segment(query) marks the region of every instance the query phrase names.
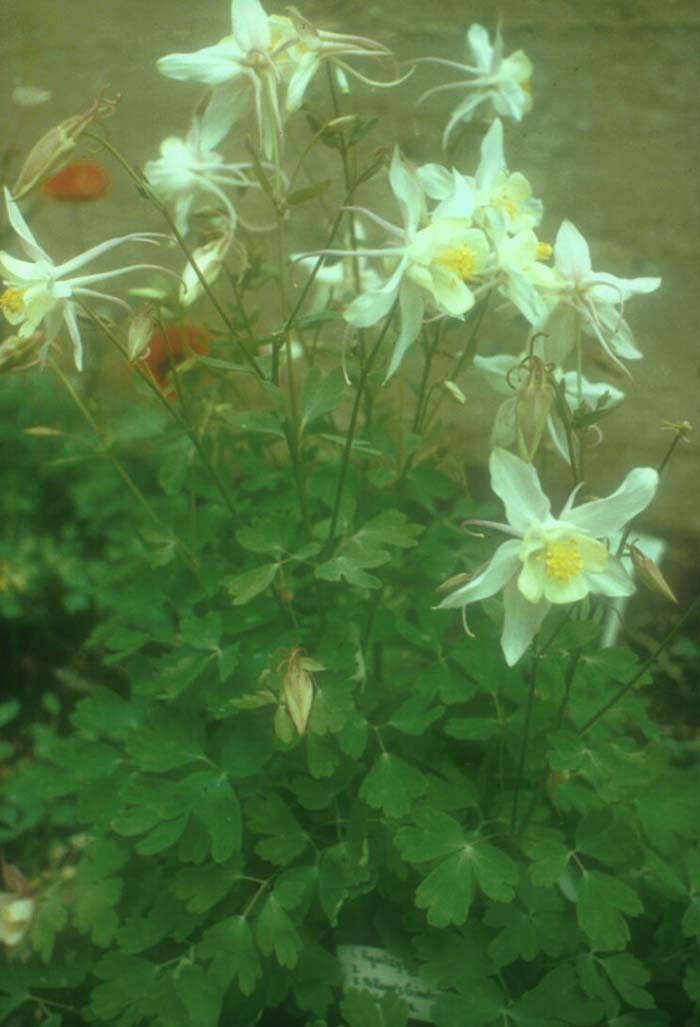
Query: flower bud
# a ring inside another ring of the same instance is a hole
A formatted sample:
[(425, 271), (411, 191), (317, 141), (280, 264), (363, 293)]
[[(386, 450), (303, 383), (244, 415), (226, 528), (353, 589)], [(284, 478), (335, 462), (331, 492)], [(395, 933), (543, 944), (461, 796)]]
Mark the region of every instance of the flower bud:
[(465, 405), (467, 401), (465, 396), (461, 389), (452, 380), (443, 380), (440, 384), (443, 389), (457, 402), (461, 405)]
[(527, 378), (519, 390), (516, 399), (516, 435), (519, 454), (526, 462), (531, 463), (539, 447), (548, 419), (554, 396), (554, 390), (548, 378), (544, 362), (534, 354), (525, 359), (522, 366), (527, 369)]
[(179, 293), (180, 304), (185, 307), (190, 306), (204, 291), (201, 278), (209, 285), (213, 284), (218, 277), (228, 251), (234, 240), (234, 222), (228, 221), (220, 233), (213, 240), (194, 250), (192, 254), (192, 258), (200, 272), (199, 276), (189, 261), (182, 276)]
[(678, 601), (656, 563), (634, 544), (630, 544), (628, 550), (639, 582), (648, 589), (674, 603)]
[(150, 344), (155, 329), (157, 309), (153, 304), (146, 304), (131, 320), (128, 330), (127, 343), (128, 359), (133, 362), (144, 356)]
[(81, 135), (95, 120), (113, 113), (117, 101), (106, 99), (100, 93), (90, 108), (81, 114), (68, 118), (52, 128), (40, 138), (28, 154), (11, 191), (13, 198), (19, 200), (30, 192), (33, 188), (65, 166)]
[(312, 677), (303, 667), (301, 661), (290, 660), (289, 668), (283, 683), (283, 694), (287, 710), (300, 738), (305, 734), (314, 698), (314, 685)]
[(31, 924), (36, 908), (36, 903), (32, 897), (19, 897), (11, 893), (0, 893), (0, 941), (9, 947), (15, 947), (22, 941)]

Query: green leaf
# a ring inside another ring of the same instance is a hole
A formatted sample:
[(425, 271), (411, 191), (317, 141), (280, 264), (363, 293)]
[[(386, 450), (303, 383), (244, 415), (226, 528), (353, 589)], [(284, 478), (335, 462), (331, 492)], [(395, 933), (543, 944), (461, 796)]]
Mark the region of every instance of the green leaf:
[(385, 752), (380, 755), (360, 787), (360, 797), (372, 807), (381, 809), (389, 817), (401, 817), (410, 811), (413, 800), (425, 792), (428, 782), (422, 773), (397, 756)]
[(273, 581), (279, 568), (280, 563), (268, 563), (238, 575), (229, 577), (225, 580), (225, 584), (233, 599), (234, 605), (244, 605), (256, 596), (265, 591)]
[(441, 717), (444, 711), (443, 705), (429, 708), (433, 697), (417, 694), (404, 701), (394, 712), (388, 724), (403, 733), (413, 736), (422, 736), (433, 723)]
[(187, 911), (198, 914), (206, 912), (220, 901), (237, 883), (237, 876), (230, 866), (223, 867), (212, 864), (203, 864), (202, 866), (183, 868), (177, 872), (170, 886), (172, 893), (179, 899), (185, 902)]
[(511, 1013), (512, 1017), (520, 1027), (591, 1027), (599, 1024), (604, 1014), (604, 1009), (601, 1002), (587, 998), (581, 990), (572, 966), (567, 964), (558, 967), (545, 975), (539, 982), (535, 988), (529, 991), (518, 1000)]
[(195, 714), (182, 712), (168, 707), (155, 712), (146, 727), (136, 729), (128, 736), (126, 744), (128, 753), (140, 769), (151, 772), (166, 772), (199, 760), (204, 754), (206, 739), (203, 723)]
[(279, 556), (287, 547), (290, 530), (289, 519), (270, 516), (256, 517), (249, 524), (236, 531), (236, 538), (245, 549), (257, 553), (274, 553)]
[(207, 977), (201, 967), (193, 963), (185, 963), (179, 967), (174, 976), (175, 988), (177, 994), (185, 1006), (191, 1024), (195, 1024), (199, 1027), (218, 1027), (220, 1015), (222, 995), (212, 980)]
[(12, 700), (0, 704), (0, 728), (4, 727), (14, 719), (20, 712), (21, 706), (18, 700)]
[(189, 818), (187, 813), (178, 818), (160, 823), (136, 845), (136, 851), (142, 855), (150, 856), (165, 851), (178, 841), (185, 829)]
[(184, 485), (196, 454), (196, 451), (192, 442), (188, 436), (184, 435), (177, 440), (163, 447), (158, 464), (158, 482), (167, 495), (174, 495), (181, 491)]
[(348, 390), (341, 367), (337, 367), (326, 376), (322, 376), (319, 368), (315, 366), (306, 374), (301, 394), (302, 429), (317, 419), (333, 411), (338, 407)]
[(215, 772), (202, 777), (203, 782), (197, 802), (193, 809), (196, 816), (204, 825), (209, 835), (212, 859), (217, 863), (222, 863), (229, 859), (234, 852), (239, 852), (241, 847), (242, 829), (241, 811), (238, 798), (225, 777)]
[(632, 955), (625, 952), (599, 960), (613, 985), (623, 999), (631, 1006), (641, 1009), (651, 1009), (655, 1007), (654, 998), (643, 986), (650, 980), (650, 975), (641, 963)]
[(590, 811), (579, 822), (576, 832), (576, 850), (594, 857), (601, 862), (614, 866), (624, 866), (629, 868), (638, 863), (642, 856), (642, 850), (637, 832), (620, 811), (610, 808)]
[(297, 206), (322, 195), (331, 184), (332, 179), (327, 179), (316, 183), (312, 186), (305, 187), (295, 190), (287, 195), (286, 201), (289, 206)]
[(96, 737), (101, 734), (120, 738), (128, 729), (137, 726), (139, 719), (137, 710), (132, 703), (125, 701), (112, 690), (105, 687), (97, 687), (89, 696), (78, 702), (70, 717), (71, 722), (83, 735)]
[(562, 843), (555, 840), (545, 839), (528, 846), (528, 853), (534, 862), (529, 866), (529, 874), (534, 885), (544, 887), (555, 885), (567, 867), (572, 854), (570, 850)]
[(307, 837), (293, 813), (280, 797), (272, 795), (260, 796), (250, 800), (246, 805), (246, 823), (251, 833), (257, 835), (268, 835), (255, 843), (255, 851), (264, 859), (277, 866), (283, 866), (293, 861), (306, 847), (308, 843)]
[(562, 730), (548, 736), (549, 747), (548, 760), (552, 769), (559, 772), (577, 770), (585, 762), (589, 752), (587, 741), (572, 731)]
[(468, 991), (461, 995), (445, 994), (439, 996), (434, 1005), (432, 1011), (435, 1027), (484, 1027), (498, 1022), (507, 1000), (496, 982), (487, 981), (483, 982), (479, 981), (470, 986)]
[(499, 735), (502, 729), (498, 721), (493, 718), (453, 718), (447, 721), (444, 731), (450, 737), (464, 741), (487, 741)]
[(630, 937), (630, 932), (623, 914), (631, 916), (639, 915), (644, 909), (638, 895), (631, 887), (621, 880), (594, 870), (587, 870), (581, 881), (578, 894), (577, 913), (579, 926), (589, 937), (592, 947), (599, 950), (624, 949)]
[(417, 826), (401, 828), (396, 833), (395, 842), (404, 859), (410, 862), (418, 863), (443, 857), (465, 847), (464, 830), (459, 823), (447, 814), (430, 808), (418, 810), (414, 818)]
[[(125, 1010), (136, 1005), (152, 989), (158, 968), (153, 964), (141, 958), (114, 954), (103, 957), (94, 968), (95, 975), (103, 981), (92, 989), (90, 1010), (96, 1018), (113, 1024), (117, 1022), (117, 1017)], [(120, 1022), (131, 1024), (139, 1021), (142, 1017), (139, 1015)]]
[(462, 850), (454, 853), (434, 868), (418, 887), (415, 900), (418, 908), (427, 910), (427, 919), (432, 926), (442, 928), (454, 924), (458, 925), (466, 921), (474, 896), (475, 887), (473, 871), (471, 862)]
[(424, 530), (421, 526), (409, 523), (406, 515), (396, 510), (387, 510), (368, 522), (350, 538), (343, 541), (333, 558), (317, 566), (315, 575), (324, 580), (339, 581), (343, 576), (349, 584), (364, 588), (380, 587), (380, 579), (366, 573), (366, 569), (383, 565), (392, 558), (385, 546), (394, 546), (405, 548), (415, 545), (416, 536)]
[(262, 968), (250, 925), (244, 916), (234, 916), (221, 921), (206, 931), (197, 951), (201, 957), (216, 959), (227, 964), (227, 971), (231, 977), (237, 978), (241, 992), (248, 997), (254, 992), (257, 982), (262, 977)]
[(501, 928), (500, 933), (490, 943), (488, 949), (489, 955), (499, 967), (508, 965), (520, 958), (531, 963), (541, 951), (552, 957), (557, 956), (566, 946), (571, 924), (562, 914), (563, 902), (555, 891), (528, 887), (521, 889), (522, 905), (518, 902), (508, 904), (494, 903), (487, 911), (483, 922), (490, 926)]
[(484, 841), (478, 839), (467, 847), (467, 851), (472, 863), (477, 882), (482, 891), (491, 899), (501, 902), (510, 902), (514, 896), (514, 890), (519, 878), (518, 868), (512, 859), (501, 850)]
[(89, 934), (94, 943), (103, 948), (107, 947), (113, 938), (120, 923), (114, 909), (121, 895), (122, 889), (122, 881), (116, 878), (107, 878), (99, 881), (76, 881), (71, 910), (73, 924), (82, 933)]
[(269, 956), (274, 952), (276, 958), (280, 965), (290, 969), (294, 968), (303, 946), (302, 940), (288, 915), (284, 910), (273, 892), (267, 899), (261, 909), (256, 921), (256, 938), (259, 946), (264, 955)]
[(408, 1020), (408, 1006), (396, 993), (388, 992), (377, 999), (367, 990), (350, 989), (341, 1003), (341, 1012), (349, 1027), (405, 1027)]

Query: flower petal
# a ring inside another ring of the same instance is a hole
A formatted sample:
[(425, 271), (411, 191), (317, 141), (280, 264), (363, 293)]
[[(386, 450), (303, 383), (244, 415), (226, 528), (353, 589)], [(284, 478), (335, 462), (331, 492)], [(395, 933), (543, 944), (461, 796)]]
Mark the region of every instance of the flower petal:
[(491, 69), (494, 50), (490, 42), (488, 31), (482, 26), (476, 23), (470, 26), (467, 35), (467, 43), (477, 65), (484, 73), (489, 73)]
[(395, 147), (392, 158), (389, 176), (390, 184), (401, 209), (406, 230), (411, 233), (416, 230), (422, 211), (424, 202), (418, 177), (408, 171), (402, 160), (399, 148)]
[(490, 357), (484, 357), (476, 354), (473, 361), (474, 366), (485, 375), (489, 385), (499, 394), (514, 397), (514, 386), (509, 384), (508, 379), (509, 373), (522, 362), (522, 356), (504, 355), (498, 355)]
[(51, 264), (51, 260), (38, 243), (28, 226), (17, 204), (13, 199), (6, 186), (4, 192), (8, 218), (13, 229), (18, 236), (26, 253), (35, 261), (43, 260)]
[(491, 487), (504, 503), (509, 523), (517, 530), (524, 534), (533, 522), (542, 522), (550, 515), (550, 503), (542, 490), (534, 467), (507, 451), (499, 448), (493, 451), (490, 458)]
[(585, 574), (589, 582), (589, 588), (593, 592), (612, 597), (627, 596), (633, 594), (635, 590), (634, 582), (623, 566), (619, 559), (612, 556), (604, 569), (600, 572)]
[(501, 644), (507, 664), (512, 667), (522, 656), (538, 631), (550, 607), (549, 603), (543, 599), (536, 603), (529, 602), (519, 591), (516, 581), (510, 581), (504, 589), (504, 600), (505, 618), (501, 640)]
[(408, 280), (404, 278), (400, 291), (401, 328), (393, 350), (389, 366), (384, 381), (388, 381), (399, 367), (407, 350), (417, 337), (421, 330), (425, 306), (421, 290)]
[(503, 126), (501, 120), (496, 118), (483, 139), (481, 146), (481, 159), (476, 174), (476, 184), (478, 189), (490, 193), (496, 178), (506, 167), (503, 145)]
[(172, 54), (164, 56), (157, 61), (158, 70), (167, 77), (177, 80), (192, 80), (206, 85), (215, 86), (239, 77), (244, 73), (239, 62), (245, 55), (232, 40), (228, 39), (190, 54)]
[(511, 539), (502, 544), (496, 551), (486, 567), (469, 582), (444, 599), (436, 608), (440, 609), (460, 607), (491, 596), (504, 587), (517, 573), (520, 566), (519, 553), (521, 543), (519, 539)]
[(577, 228), (570, 222), (565, 220), (560, 227), (554, 245), (554, 254), (556, 267), (570, 280), (577, 281), (587, 277), (591, 271), (590, 251), (587, 242)]
[(566, 518), (567, 522), (598, 538), (611, 535), (623, 528), (625, 524), (648, 506), (654, 497), (658, 483), (658, 474), (653, 468), (636, 468), (628, 474), (620, 487), (609, 497), (584, 504), (568, 512)]
[(268, 17), (259, 0), (232, 0), (231, 9), (231, 17), (233, 32), (237, 42), (245, 52), (256, 50), (265, 52), (271, 47), (271, 33)]

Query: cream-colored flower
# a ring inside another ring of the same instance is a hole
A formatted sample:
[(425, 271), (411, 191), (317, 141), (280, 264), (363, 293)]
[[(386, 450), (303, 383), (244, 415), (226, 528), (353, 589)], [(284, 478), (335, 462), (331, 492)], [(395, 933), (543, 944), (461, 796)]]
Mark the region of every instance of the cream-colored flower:
[(136, 233), (108, 240), (59, 265), (55, 264), (38, 243), (9, 192), (5, 188), (5, 199), (9, 221), (30, 260), (21, 260), (5, 252), (0, 252), (0, 271), (6, 286), (0, 297), (0, 309), (11, 324), (19, 326), (18, 334), (21, 339), (32, 335), (43, 325), (46, 334), (45, 347), (50, 347), (64, 323), (72, 340), (76, 367), (81, 371), (83, 360), (83, 349), (74, 297), (104, 300), (130, 308), (117, 297), (94, 290), (91, 286), (99, 282), (118, 277), (135, 270), (149, 269), (164, 270), (154, 265), (136, 264), (111, 270), (78, 275), (74, 273), (103, 254), (126, 242), (153, 243), (160, 237), (152, 233)]
[(503, 449), (497, 448), (490, 455), (491, 486), (505, 506), (508, 523), (477, 522), (514, 536), (499, 547), (490, 561), (439, 605), (439, 609), (463, 607), (503, 591), (505, 614), (501, 643), (507, 664), (513, 665), (520, 659), (537, 632), (551, 606), (576, 602), (593, 593), (614, 597), (634, 593), (634, 584), (618, 557), (610, 553), (606, 540), (649, 505), (656, 493), (658, 473), (650, 468), (635, 469), (629, 473), (618, 490), (608, 497), (573, 507), (577, 489), (572, 493), (557, 519), (552, 516), (549, 501), (542, 490), (534, 467)]
[(453, 109), (443, 135), (443, 146), (447, 147), (450, 136), (459, 122), (470, 120), (478, 108), (484, 103), (490, 101), (496, 114), (511, 117), (518, 122), (532, 107), (530, 84), (533, 64), (521, 49), (507, 57), (503, 57), (503, 42), (499, 28), (492, 46), (487, 30), (480, 25), (474, 23), (467, 32), (467, 45), (473, 60), (473, 64), (461, 63), (440, 58), (422, 58), (422, 62), (436, 63), (467, 74), (468, 78), (434, 87), (427, 91), (419, 98), (418, 103), (436, 94), (457, 89), (466, 89), (467, 97)]
[(9, 947), (15, 947), (22, 941), (30, 926), (36, 909), (36, 904), (33, 898), (26, 896), (19, 896), (9, 892), (0, 894), (0, 941)]

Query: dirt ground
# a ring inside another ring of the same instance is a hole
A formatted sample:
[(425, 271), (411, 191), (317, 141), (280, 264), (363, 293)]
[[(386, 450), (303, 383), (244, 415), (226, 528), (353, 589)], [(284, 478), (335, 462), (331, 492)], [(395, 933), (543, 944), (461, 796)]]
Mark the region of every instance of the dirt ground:
[[(509, 165), (528, 174), (547, 211), (541, 237), (552, 239), (562, 218), (572, 219), (590, 242), (595, 267), (624, 276), (662, 275), (661, 290), (631, 303), (628, 314), (646, 358), (634, 366), (626, 404), (606, 422), (606, 445), (588, 459), (592, 486), (600, 495), (615, 487), (630, 466), (658, 463), (670, 439), (661, 422), (687, 419), (695, 425), (695, 438), (679, 448), (647, 524), (659, 534), (700, 536), (700, 348), (698, 342), (700, 259), (699, 129), (697, 99), (700, 94), (700, 6), (693, 0), (502, 0), (497, 6), (487, 2), (395, 0), (352, 5), (336, 0), (300, 2), (303, 13), (323, 27), (365, 34), (389, 44), (402, 59), (427, 54), (462, 60), (465, 29), (475, 20), (493, 29), (498, 11), (502, 16), (507, 52), (523, 47), (534, 62), (534, 109), (521, 126), (506, 126)], [(111, 139), (138, 164), (154, 155), (167, 134), (183, 134), (201, 87), (167, 80), (154, 68), (157, 57), (213, 43), (230, 31), (227, 0), (199, 0), (195, 5), (174, 0), (23, 0), (5, 0), (0, 52), (3, 147), (26, 147), (54, 122), (86, 108), (102, 85), (122, 95), (118, 111), (110, 123)], [(422, 68), (407, 87), (400, 110), (393, 91), (358, 90), (359, 106), (383, 115), (377, 145), (399, 143), (410, 159), (440, 160), (439, 139), (450, 99), (426, 103), (416, 114), (406, 114), (410, 100), (436, 81), (434, 70)], [(87, 215), (80, 230), (86, 246), (110, 235), (156, 226), (129, 182), (116, 174), (112, 196)], [(467, 461), (484, 457), (492, 408), (475, 378), (463, 382), (469, 401), (467, 413), (457, 412)], [(59, 249), (76, 236), (70, 211), (43, 206), (35, 213), (35, 229), (48, 246), (53, 238)], [(18, 82), (52, 91), (50, 103), (21, 109), (10, 100)], [(314, 239), (313, 226), (306, 226), (306, 242)], [(281, 12), (283, 5), (270, 2), (267, 10)]]

